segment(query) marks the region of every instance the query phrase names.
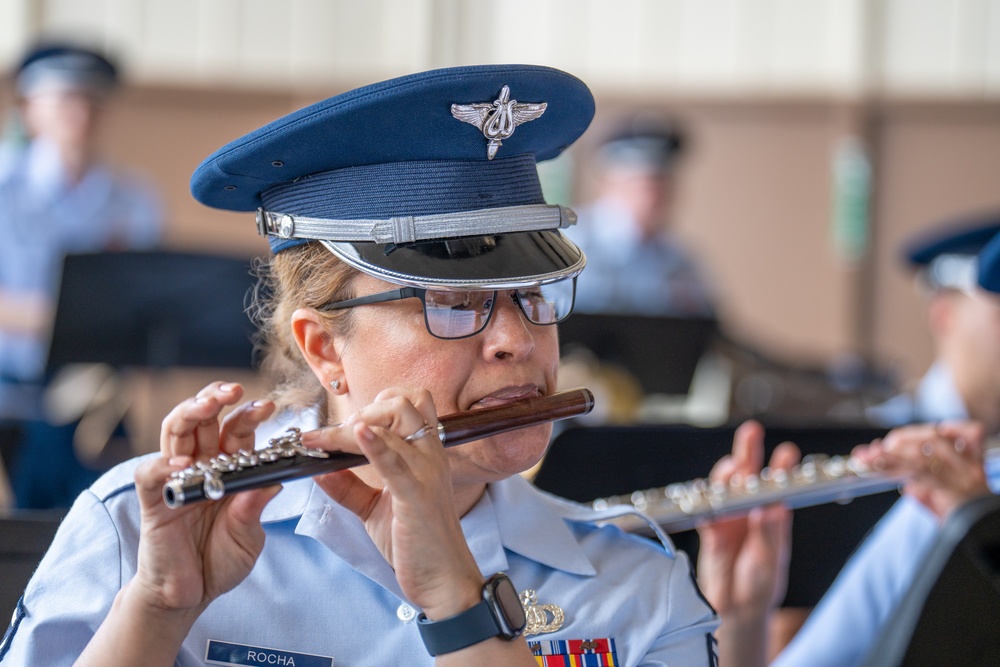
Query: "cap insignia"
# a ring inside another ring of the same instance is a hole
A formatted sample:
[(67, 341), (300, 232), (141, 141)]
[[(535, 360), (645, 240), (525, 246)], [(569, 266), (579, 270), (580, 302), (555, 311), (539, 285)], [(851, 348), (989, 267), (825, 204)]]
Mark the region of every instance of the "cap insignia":
[(502, 140), (509, 139), (517, 126), (538, 118), (546, 111), (547, 103), (519, 103), (515, 100), (511, 100), (509, 87), (505, 84), (501, 89), (498, 99), (492, 102), (465, 104), (451, 104), (451, 113), (456, 119), (473, 125), (480, 129), (488, 141), (487, 156), (489, 160), (493, 159), (502, 144)]

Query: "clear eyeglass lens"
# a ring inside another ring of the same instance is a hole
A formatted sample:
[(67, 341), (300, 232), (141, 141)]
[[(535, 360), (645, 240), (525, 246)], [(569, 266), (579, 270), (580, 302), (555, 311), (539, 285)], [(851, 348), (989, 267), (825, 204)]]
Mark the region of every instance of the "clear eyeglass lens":
[(425, 294), (424, 301), (427, 322), (431, 333), (441, 338), (458, 338), (474, 334), (484, 327), (489, 317), (494, 298), (494, 291), (442, 291), (428, 290)]
[[(431, 334), (443, 338), (459, 338), (475, 334), (485, 327), (494, 304), (496, 291), (461, 291), (427, 290), (424, 297), (426, 319)], [(558, 282), (516, 290), (517, 301), (528, 320), (536, 324), (553, 324), (566, 318), (571, 313), (574, 297), (574, 280), (569, 279)]]
[(569, 279), (517, 291), (518, 300), (527, 318), (535, 324), (553, 324), (565, 319), (571, 312), (574, 299), (574, 280)]

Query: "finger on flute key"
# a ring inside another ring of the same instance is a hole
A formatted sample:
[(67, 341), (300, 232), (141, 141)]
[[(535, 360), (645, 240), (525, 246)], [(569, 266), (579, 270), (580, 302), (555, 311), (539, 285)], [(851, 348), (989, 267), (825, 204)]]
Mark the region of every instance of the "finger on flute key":
[(256, 439), (256, 429), (273, 414), (276, 406), (272, 401), (264, 400), (257, 400), (239, 405), (223, 419), (220, 435), (220, 449), (227, 454), (236, 454), (240, 449), (249, 450), (255, 449)]
[(188, 455), (194, 457), (215, 456), (219, 451), (219, 418), (225, 407), (236, 404), (242, 396), (243, 390), (241, 386), (235, 383), (218, 382), (208, 385), (195, 396), (184, 401), (175, 407), (164, 419), (161, 426), (161, 453), (168, 457)]

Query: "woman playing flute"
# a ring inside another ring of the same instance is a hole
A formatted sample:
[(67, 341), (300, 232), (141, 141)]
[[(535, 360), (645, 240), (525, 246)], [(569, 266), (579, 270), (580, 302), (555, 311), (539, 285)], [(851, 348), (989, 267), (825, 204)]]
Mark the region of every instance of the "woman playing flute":
[[(601, 513), (541, 493), (518, 475), (542, 457), (552, 428), (538, 425), (445, 450), (433, 433), (439, 416), (553, 394), (559, 357), (556, 324), (569, 315), (584, 256), (558, 230), (575, 219), (570, 210), (544, 205), (534, 161), (555, 157), (586, 129), (594, 110), (587, 86), (561, 71), (531, 66), (482, 66), (426, 72), (362, 88), (304, 108), (222, 148), (200, 165), (191, 182), (196, 199), (214, 207), (258, 211), (258, 226), (275, 251), (258, 308), (270, 366), (281, 378), (274, 400), (245, 402), (241, 386), (217, 381), (175, 408), (163, 421), (160, 454), (114, 469), (78, 500), (24, 596), (2, 647), (4, 665), (280, 665), (717, 665), (715, 638), (719, 617), (696, 589), (686, 557), (670, 546), (594, 525)], [(171, 473), (220, 452), (233, 453), (295, 425), (304, 431), (339, 422), (345, 425), (304, 437), (304, 445), (366, 456), (370, 465), (180, 508), (166, 508), (160, 492)], [(739, 526), (741, 532), (717, 532), (714, 573), (729, 582), (742, 566), (758, 573), (752, 585), (726, 587), (727, 612), (766, 606), (780, 584), (781, 556), (787, 545), (788, 515), (779, 511)], [(747, 657), (760, 646), (759, 626), (753, 614), (733, 613), (723, 650)], [(742, 435), (744, 449), (760, 446), (752, 433)]]

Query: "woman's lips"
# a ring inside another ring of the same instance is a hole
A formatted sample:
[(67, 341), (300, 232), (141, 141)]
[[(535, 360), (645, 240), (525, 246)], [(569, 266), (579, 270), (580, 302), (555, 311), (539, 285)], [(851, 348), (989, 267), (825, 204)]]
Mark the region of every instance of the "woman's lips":
[(512, 402), (523, 399), (540, 396), (543, 394), (537, 385), (520, 385), (516, 386), (506, 387), (481, 398), (471, 405), (469, 409), (485, 408)]

